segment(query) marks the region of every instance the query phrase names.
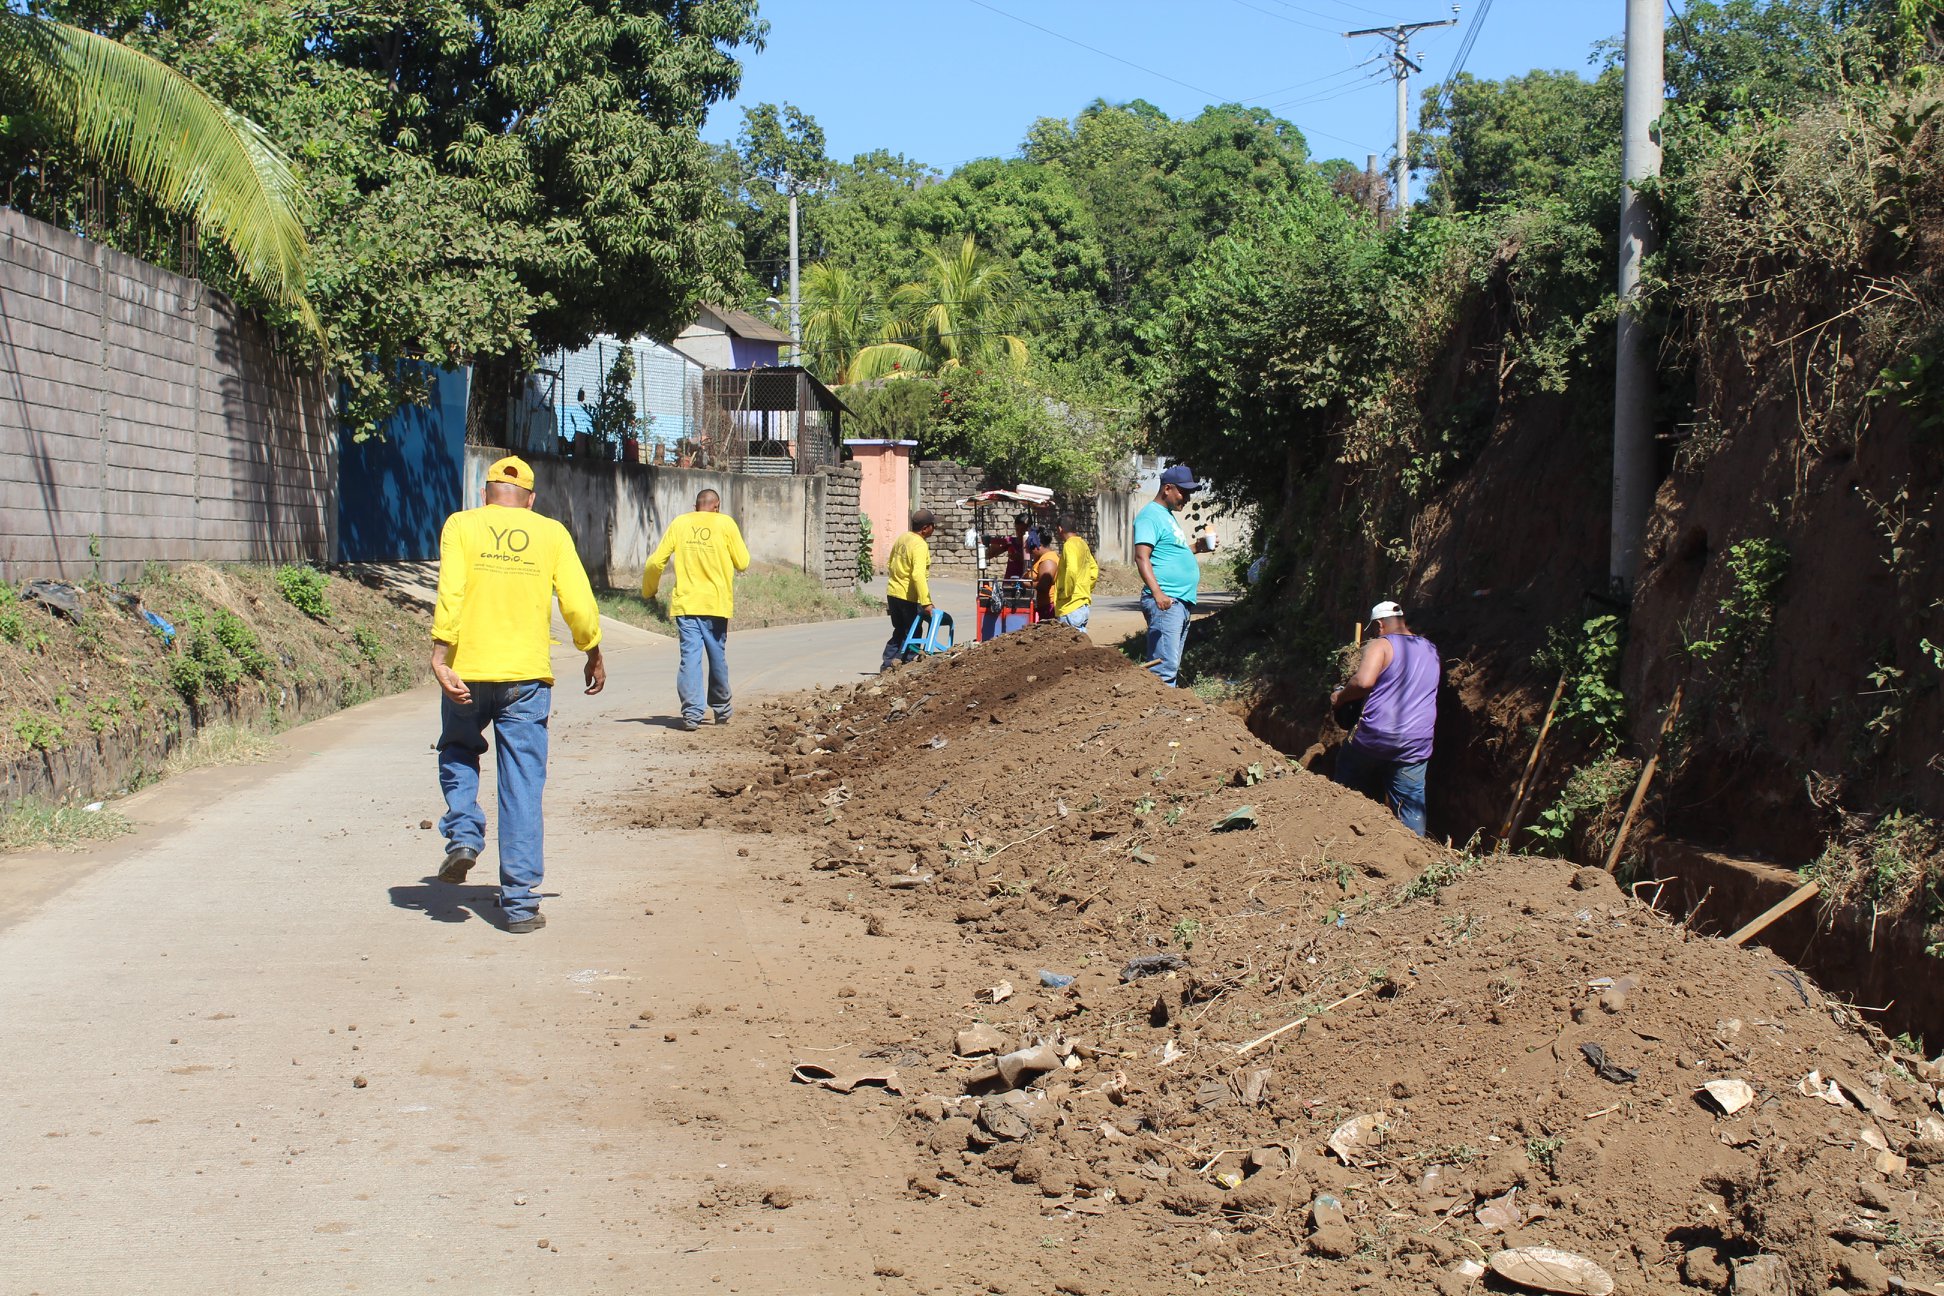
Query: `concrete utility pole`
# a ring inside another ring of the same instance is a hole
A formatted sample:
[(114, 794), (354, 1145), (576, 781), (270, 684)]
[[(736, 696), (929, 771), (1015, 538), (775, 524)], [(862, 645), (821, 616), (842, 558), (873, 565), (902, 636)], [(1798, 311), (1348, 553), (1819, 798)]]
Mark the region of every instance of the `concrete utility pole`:
[[(1403, 221), (1409, 202), (1408, 112), (1409, 104), (1409, 74), (1423, 69), (1410, 58), (1408, 46), (1411, 36), (1422, 30), (1457, 25), (1455, 17), (1447, 20), (1410, 23), (1345, 32), (1346, 37), (1378, 36), (1392, 42), (1391, 65), (1397, 96), (1396, 125), (1396, 158), (1394, 164), (1394, 201), (1398, 219)], [(1453, 5), (1454, 14), (1459, 6)]]
[(798, 195), (795, 178), (791, 176), (788, 197), (789, 239), (789, 331), (792, 339), (790, 364), (798, 366), (802, 363), (800, 317)]
[(1646, 331), (1636, 314), (1642, 263), (1652, 240), (1650, 213), (1636, 186), (1659, 175), (1662, 157), (1657, 128), (1664, 101), (1664, 0), (1626, 0), (1623, 162), (1618, 268), (1619, 311), (1616, 344), (1615, 401), (1610, 554), (1610, 579), (1619, 592), (1630, 595), (1638, 576), (1645, 523), (1651, 507), (1655, 461), (1652, 410), (1656, 382)]

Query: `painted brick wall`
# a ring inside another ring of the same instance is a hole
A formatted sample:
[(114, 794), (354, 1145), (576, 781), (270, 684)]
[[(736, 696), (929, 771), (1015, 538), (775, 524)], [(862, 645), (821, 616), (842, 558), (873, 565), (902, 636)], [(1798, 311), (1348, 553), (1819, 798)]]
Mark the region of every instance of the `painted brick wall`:
[(134, 573), (147, 561), (321, 561), (333, 557), (337, 434), (323, 374), (275, 353), (267, 332), (206, 286), (0, 207), (0, 463), (0, 577), (83, 577), (95, 571), (89, 545), (98, 537), (101, 569), (111, 579)]

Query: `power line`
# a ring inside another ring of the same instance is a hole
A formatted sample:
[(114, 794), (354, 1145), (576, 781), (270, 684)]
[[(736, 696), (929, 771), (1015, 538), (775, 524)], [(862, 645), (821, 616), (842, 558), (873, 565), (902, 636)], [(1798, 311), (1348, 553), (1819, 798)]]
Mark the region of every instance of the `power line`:
[[(1224, 96), (1154, 69), (1113, 54), (999, 8), (985, 0), (966, 0), (971, 4), (1079, 48), (1206, 96), (1210, 103), (1228, 102)], [(1322, 130), (1303, 127), (1301, 123), (1292, 123), (1309, 135), (1315, 135), (1349, 145), (1354, 148), (1367, 148), (1367, 142), (1348, 139)]]
[(1288, 16), (1275, 11), (1263, 8), (1246, 0), (1230, 0), (1234, 4), (1280, 21), (1308, 29), (1336, 35), (1335, 29)]
[(1095, 54), (1209, 97), (1211, 101), (1219, 101), (1224, 97), (1215, 92), (1186, 82), (1170, 75), (1134, 62), (1028, 20), (981, 0), (967, 0), (972, 4), (1047, 35)]
[[(1397, 15), (1380, 11), (1344, 0), (1326, 0), (1326, 2), (1337, 4), (1340, 8), (1393, 21), (1398, 21)], [(1272, 0), (1284, 7), (1332, 20), (1341, 23), (1341, 19), (1301, 5), (1291, 3), (1291, 0)]]
[(1368, 66), (1370, 59), (1361, 64), (1355, 64), (1324, 76), (1308, 79), (1245, 98), (1239, 102), (1248, 103), (1258, 103), (1288, 92), (1339, 80), (1356, 74)]
[(1435, 115), (1441, 116), (1446, 111), (1458, 77), (1462, 72), (1476, 42), (1484, 21), (1492, 6), (1493, 0), (1482, 0), (1460, 43), (1451, 68), (1440, 87), (1435, 102)]
[(1332, 91), (1325, 91), (1265, 107), (1271, 112), (1283, 107), (1300, 106), (1328, 102), (1365, 90), (1373, 84), (1389, 78), (1389, 72), (1382, 69), (1374, 69), (1355, 84)]

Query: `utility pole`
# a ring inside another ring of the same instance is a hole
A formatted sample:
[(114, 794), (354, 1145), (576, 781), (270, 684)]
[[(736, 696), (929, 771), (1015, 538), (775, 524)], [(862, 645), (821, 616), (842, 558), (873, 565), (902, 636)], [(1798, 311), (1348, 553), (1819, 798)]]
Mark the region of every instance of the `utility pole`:
[(796, 179), (793, 175), (789, 180), (788, 201), (789, 237), (789, 330), (791, 337), (791, 365), (802, 366), (800, 317), (798, 195)]
[[(1394, 199), (1398, 220), (1403, 221), (1409, 202), (1408, 112), (1409, 104), (1409, 74), (1423, 69), (1409, 56), (1410, 38), (1419, 31), (1455, 25), (1458, 20), (1454, 17), (1446, 20), (1398, 24), (1393, 26), (1354, 30), (1343, 34), (1348, 38), (1376, 36), (1392, 42), (1390, 60), (1396, 91), (1396, 158), (1394, 164)], [(1453, 4), (1453, 13), (1457, 12), (1458, 6)]]
[(1638, 191), (1641, 182), (1659, 176), (1662, 158), (1657, 129), (1664, 98), (1664, 0), (1627, 0), (1624, 56), (1623, 161), (1618, 268), (1619, 312), (1616, 341), (1615, 399), (1610, 554), (1610, 578), (1617, 591), (1630, 596), (1639, 573), (1645, 524), (1651, 505), (1655, 462), (1652, 411), (1656, 382), (1645, 326), (1636, 316), (1642, 263), (1652, 239), (1650, 212)]

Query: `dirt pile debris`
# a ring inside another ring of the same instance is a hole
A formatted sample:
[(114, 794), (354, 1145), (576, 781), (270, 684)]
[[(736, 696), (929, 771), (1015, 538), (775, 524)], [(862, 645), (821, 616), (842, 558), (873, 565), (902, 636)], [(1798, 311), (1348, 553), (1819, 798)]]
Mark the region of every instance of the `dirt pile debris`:
[[(990, 1234), (997, 1278), (1073, 1292), (1181, 1290), (1211, 1280), (1224, 1292), (1513, 1290), (1540, 1277), (1562, 1291), (1727, 1291), (1919, 1290), (1940, 1271), (1944, 1136), (1931, 1064), (1898, 1057), (1879, 1033), (1766, 952), (1693, 936), (1598, 872), (1539, 857), (1468, 858), (1411, 838), (1378, 806), (1297, 769), (1220, 712), (1061, 628), (1045, 627), (771, 709), (743, 771), (668, 812), (734, 828), (809, 833), (819, 876), (789, 879), (889, 940), (944, 950), (932, 987), (846, 995), (841, 1009), (858, 1057), (821, 1056), (827, 1070), (892, 1061), (900, 1095), (863, 1098), (804, 1087), (798, 1101), (896, 1103), (912, 1149), (910, 1188), (955, 1231)], [(1044, 1273), (1017, 1240), (1058, 1226), (1074, 1241)]]

